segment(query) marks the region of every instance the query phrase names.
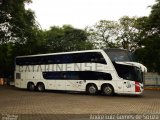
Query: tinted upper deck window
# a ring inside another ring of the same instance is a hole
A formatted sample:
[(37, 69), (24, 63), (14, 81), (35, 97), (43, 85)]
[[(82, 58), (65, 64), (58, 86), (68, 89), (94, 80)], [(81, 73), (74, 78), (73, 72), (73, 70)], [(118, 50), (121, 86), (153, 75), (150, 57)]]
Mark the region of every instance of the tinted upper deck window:
[(49, 64), (59, 64), (76, 63), (97, 63), (106, 64), (106, 62), (104, 58), (100, 52), (87, 52), (83, 53), (76, 53), (66, 54), (52, 55), (40, 56), (28, 57), (16, 58), (16, 64), (19, 65), (32, 65)]

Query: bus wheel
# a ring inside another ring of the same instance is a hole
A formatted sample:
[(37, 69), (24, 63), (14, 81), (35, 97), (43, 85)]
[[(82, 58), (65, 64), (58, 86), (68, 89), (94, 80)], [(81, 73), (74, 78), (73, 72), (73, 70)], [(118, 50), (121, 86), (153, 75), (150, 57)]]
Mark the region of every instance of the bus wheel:
[(89, 85), (88, 85), (86, 90), (88, 94), (94, 95), (98, 93), (98, 90), (96, 86), (97, 85), (91, 84)]
[(102, 91), (104, 95), (113, 95), (114, 94), (114, 90), (112, 86), (110, 85), (105, 85), (102, 87)]
[(41, 92), (45, 90), (45, 87), (43, 83), (38, 83), (37, 86), (37, 90)]
[(30, 91), (34, 91), (35, 89), (34, 83), (30, 82), (29, 84), (28, 82), (27, 89)]

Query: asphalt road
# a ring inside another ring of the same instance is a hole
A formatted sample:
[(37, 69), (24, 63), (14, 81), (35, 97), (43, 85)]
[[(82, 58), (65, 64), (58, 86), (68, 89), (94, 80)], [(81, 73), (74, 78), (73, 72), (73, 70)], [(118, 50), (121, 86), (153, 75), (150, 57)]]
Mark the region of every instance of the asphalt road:
[(34, 115), (38, 115), (39, 117), (36, 116), (37, 120), (40, 116), (45, 119), (46, 118), (42, 115), (47, 115), (51, 117), (53, 119), (58, 119), (60, 120), (64, 118), (67, 119), (75, 118), (73, 117), (67, 117), (65, 116), (73, 115), (73, 116), (78, 114), (79, 116), (83, 114), (84, 116), (88, 115), (99, 114), (106, 114), (108, 115), (113, 114), (111, 115), (118, 114), (140, 114), (138, 115), (147, 114), (160, 114), (160, 91), (157, 91), (145, 90), (142, 95), (138, 96), (128, 95), (120, 95), (112, 96), (96, 95), (94, 96), (83, 93), (65, 92), (55, 91), (35, 92), (31, 92), (26, 90), (18, 89), (12, 86), (0, 86), (0, 110), (1, 118), (4, 119), (8, 114), (11, 115), (17, 115), (15, 114), (24, 115), (28, 115), (32, 116), (31, 119), (33, 119)]

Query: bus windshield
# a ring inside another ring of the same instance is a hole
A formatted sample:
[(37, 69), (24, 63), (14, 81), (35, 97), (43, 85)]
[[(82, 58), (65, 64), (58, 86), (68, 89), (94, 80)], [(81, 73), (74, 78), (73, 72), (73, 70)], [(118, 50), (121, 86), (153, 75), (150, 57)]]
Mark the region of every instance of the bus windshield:
[(112, 62), (117, 61), (126, 61), (124, 62), (129, 61), (133, 61), (133, 57), (131, 55), (127, 50), (119, 49), (106, 49), (104, 50), (111, 60)]
[(119, 64), (118, 64), (114, 62), (115, 63), (113, 63), (117, 72), (119, 76), (120, 77), (124, 79), (138, 82), (142, 83), (143, 81), (143, 73), (142, 72), (138, 67), (125, 65)]

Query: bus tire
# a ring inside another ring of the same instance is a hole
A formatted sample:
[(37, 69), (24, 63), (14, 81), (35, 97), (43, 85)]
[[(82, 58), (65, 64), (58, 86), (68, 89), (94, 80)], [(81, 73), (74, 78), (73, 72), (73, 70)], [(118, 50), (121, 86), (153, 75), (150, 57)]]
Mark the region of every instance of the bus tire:
[(96, 85), (94, 84), (88, 84), (86, 88), (86, 91), (88, 94), (95, 95), (98, 93), (98, 89)]
[(34, 91), (35, 90), (35, 86), (34, 83), (30, 82), (27, 84), (27, 89), (30, 91)]
[(104, 85), (102, 87), (102, 92), (105, 96), (106, 95), (110, 96), (114, 94), (114, 89), (112, 85), (108, 84)]
[(37, 85), (37, 89), (40, 93), (41, 92), (45, 91), (45, 87), (43, 83), (38, 83)]

